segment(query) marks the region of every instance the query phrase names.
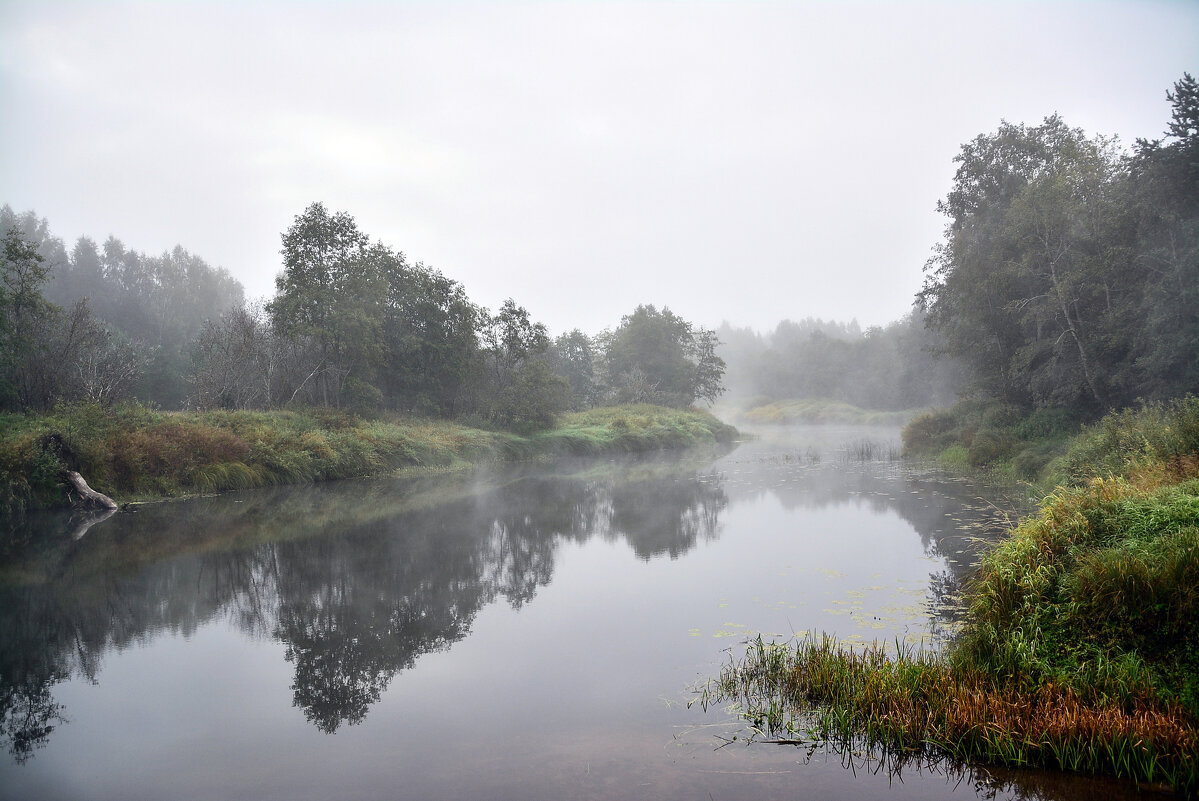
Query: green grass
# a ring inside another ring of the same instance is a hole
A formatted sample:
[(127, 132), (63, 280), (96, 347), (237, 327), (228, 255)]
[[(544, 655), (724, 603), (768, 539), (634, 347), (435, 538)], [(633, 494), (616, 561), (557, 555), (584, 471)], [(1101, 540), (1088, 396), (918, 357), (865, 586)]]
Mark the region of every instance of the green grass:
[[(1199, 793), (1199, 400), (1191, 398), (1114, 414), (1057, 446), (1059, 454), (1043, 471), (1064, 479), (1034, 515), (985, 556), (966, 592), (968, 611), (964, 632), (941, 653), (846, 649), (827, 637), (805, 640), (792, 647), (757, 642), (705, 689), (704, 700), (735, 700), (755, 727), (790, 738), (825, 741), (843, 749), (878, 748), (895, 758), (930, 752), (976, 763), (1047, 767), (1167, 783), (1188, 797)], [(958, 439), (963, 426), (976, 423), (1033, 442), (1037, 435), (1055, 439), (1065, 423), (1059, 415), (1028, 422), (991, 406), (917, 420), (917, 435), (947, 463), (970, 463), (970, 449)]]
[(1152, 403), (1114, 413), (1089, 426), (1066, 409), (1045, 409), (1027, 412), (993, 401), (964, 400), (951, 408), (927, 412), (914, 418), (903, 430), (904, 456), (927, 458), (954, 469), (981, 469), (1038, 484), (1047, 490), (1059, 485), (1079, 486), (1095, 476), (1125, 475), (1140, 464), (1181, 459), (1199, 452), (1199, 397), (1189, 396), (1166, 403)]
[(1082, 421), (1065, 409), (1046, 409), (1028, 413), (996, 401), (965, 400), (948, 409), (928, 411), (913, 418), (903, 430), (904, 456), (930, 459), (952, 469), (983, 470), (1027, 481), (1038, 481), (1053, 461), (1064, 453), (1072, 439), (1082, 428)]
[(738, 433), (706, 412), (641, 405), (598, 409), (563, 416), (558, 428), (528, 436), (478, 429), (454, 422), (393, 416), (368, 419), (330, 410), (251, 412), (160, 412), (136, 405), (61, 407), (47, 414), (0, 415), (0, 513), (64, 506), (71, 502), (60, 476), (65, 469), (78, 470), (94, 488), (122, 502), (417, 470), (443, 470), (480, 463), (524, 460), (561, 455), (646, 451), (731, 441)]
[(904, 425), (919, 414), (920, 410), (887, 411), (867, 410), (839, 401), (825, 399), (805, 398), (759, 403), (739, 413), (738, 419), (751, 424), (794, 424), (890, 425), (895, 426)]

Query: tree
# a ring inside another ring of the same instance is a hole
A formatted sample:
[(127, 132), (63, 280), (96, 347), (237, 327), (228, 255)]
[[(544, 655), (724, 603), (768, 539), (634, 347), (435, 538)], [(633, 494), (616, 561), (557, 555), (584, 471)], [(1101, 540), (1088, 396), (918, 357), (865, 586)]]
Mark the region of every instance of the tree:
[(440, 415), (451, 415), (461, 411), (463, 403), (481, 368), (479, 328), (485, 312), (469, 301), (461, 285), (422, 263), (409, 264), (402, 253), (393, 253), (381, 259), (380, 268), (387, 290), (382, 326), (383, 368), (381, 383), (388, 406), (405, 410)]
[(1199, 85), (1187, 74), (1166, 97), (1175, 105), (1165, 141), (1139, 141), (1132, 157), (1119, 150), (1115, 141), (1069, 128), (1056, 116), (1033, 128), (1003, 123), (995, 134), (980, 136), (962, 148), (954, 187), (940, 208), (950, 219), (945, 238), (926, 267), (926, 282), (919, 298), (929, 323), (944, 335), (947, 349), (971, 366), (981, 391), (1026, 407), (1066, 406), (1089, 416), (1142, 399), (1167, 398), (1199, 390), (1199, 314), (1199, 104)]
[(1093, 138), (1053, 116), (1034, 128), (1003, 123), (995, 134), (981, 136), (963, 147), (953, 189), (938, 208), (950, 218), (944, 241), (926, 267), (926, 283), (918, 298), (931, 324), (944, 334), (948, 350), (972, 365), (981, 390), (1022, 406), (1069, 405), (1097, 412), (1108, 407), (1111, 366), (1120, 356), (1111, 352), (1112, 336), (1119, 326), (1123, 268), (1116, 191), (1124, 173), (1122, 158), (1111, 139)]
[(623, 318), (620, 327), (603, 340), (605, 370), (609, 385), (621, 402), (652, 402), (675, 406), (687, 406), (699, 398), (711, 403), (723, 392), (722, 379), (725, 367), (724, 362), (715, 352), (718, 342), (714, 331), (696, 328), (666, 308), (659, 311), (652, 305), (642, 305)]
[(45, 346), (55, 309), (42, 295), (42, 286), (47, 280), (49, 269), (34, 243), (26, 239), (17, 226), (8, 229), (2, 240), (3, 262), (0, 277), (0, 404), (20, 408), (46, 405), (54, 391), (45, 378), (45, 370), (39, 368), (39, 363), (45, 365)]
[(1186, 73), (1165, 96), (1174, 105), (1165, 140), (1138, 141), (1130, 165), (1130, 204), (1136, 232), (1136, 247), (1133, 268), (1144, 276), (1144, 292), (1133, 314), (1140, 324), (1132, 348), (1132, 366), (1128, 382), (1138, 384), (1144, 397), (1168, 398), (1199, 390), (1199, 331), (1199, 316), (1194, 313), (1199, 304), (1199, 81)]
[(204, 324), (193, 351), (191, 380), (193, 387), (189, 402), (201, 408), (249, 409), (269, 407), (276, 398), (280, 357), (270, 324), (261, 305), (241, 305), (227, 312), (217, 320), (208, 320)]
[(556, 337), (548, 354), (549, 362), (555, 373), (567, 381), (570, 391), (569, 407), (577, 410), (590, 407), (597, 401), (598, 387), (595, 365), (595, 355), (591, 339), (578, 328)]
[(526, 361), (514, 370), (507, 385), (502, 390), (496, 402), (493, 414), (496, 421), (507, 428), (523, 433), (552, 428), (559, 414), (570, 406), (570, 386), (564, 378), (555, 374), (545, 359), (538, 358)]
[(351, 375), (365, 381), (369, 379), (377, 361), (383, 290), (377, 266), (378, 261), (387, 257), (387, 250), (379, 246), (372, 248), (366, 235), (359, 231), (353, 218), (343, 212), (330, 215), (321, 203), (312, 203), (282, 236), (283, 272), (276, 278), (277, 294), (268, 306), (273, 325), (283, 337), (312, 339), (315, 361), (312, 367), (313, 399), (325, 406), (340, 406), (343, 385)]

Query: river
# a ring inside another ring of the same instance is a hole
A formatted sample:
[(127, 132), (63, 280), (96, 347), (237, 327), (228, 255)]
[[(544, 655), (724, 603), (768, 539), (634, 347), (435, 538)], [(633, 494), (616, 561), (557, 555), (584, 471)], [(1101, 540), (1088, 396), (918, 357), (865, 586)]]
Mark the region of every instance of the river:
[(884, 641), (938, 647), (957, 625), (954, 593), (979, 553), (1021, 504), (1020, 491), (984, 486), (897, 460), (898, 432), (889, 429), (796, 427), (772, 431), (732, 449), (648, 458), (555, 463), (417, 478), (344, 482), (256, 491), (152, 505), (96, 521), (66, 514), (38, 515), (7, 537), (0, 572), (1, 799), (338, 799), (1121, 798), (1133, 795), (1127, 784), (1050, 773), (911, 764), (898, 771), (870, 756), (744, 743), (747, 726), (729, 710), (695, 705), (696, 689), (753, 636), (783, 639), (823, 630), (849, 642)]

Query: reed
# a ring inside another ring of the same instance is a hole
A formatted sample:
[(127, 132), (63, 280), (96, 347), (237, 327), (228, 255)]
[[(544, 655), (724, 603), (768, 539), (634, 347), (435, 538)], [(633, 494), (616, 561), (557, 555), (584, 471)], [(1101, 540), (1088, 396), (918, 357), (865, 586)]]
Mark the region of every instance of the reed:
[(965, 670), (939, 654), (898, 646), (893, 652), (877, 645), (862, 649), (848, 648), (827, 635), (805, 638), (791, 645), (764, 642), (760, 637), (749, 645), (744, 657), (727, 665), (702, 693), (703, 704), (735, 700), (764, 739), (799, 744), (826, 743), (846, 753), (870, 747), (900, 761), (914, 757), (936, 758), (945, 755), (964, 762), (1043, 767), (1169, 784), (1186, 795), (1199, 790), (1199, 728), (1186, 712), (1157, 698), (1146, 686), (1133, 704), (1115, 697), (1097, 702), (1060, 683), (1044, 682), (1031, 691), (1022, 682), (999, 680), (984, 669)]

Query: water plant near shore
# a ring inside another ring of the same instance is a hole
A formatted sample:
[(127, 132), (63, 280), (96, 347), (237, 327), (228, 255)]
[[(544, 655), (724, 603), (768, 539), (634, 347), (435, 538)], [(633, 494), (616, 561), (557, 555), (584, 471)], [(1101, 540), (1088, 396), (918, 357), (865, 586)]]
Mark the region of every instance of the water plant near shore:
[(1119, 695), (1091, 699), (1069, 686), (1047, 681), (1030, 691), (1017, 677), (998, 677), (981, 667), (968, 669), (943, 655), (900, 645), (894, 652), (877, 645), (855, 650), (826, 635), (802, 639), (793, 645), (752, 641), (743, 659), (732, 662), (705, 689), (702, 702), (736, 700), (761, 740), (785, 744), (826, 743), (842, 753), (874, 748), (891, 760), (942, 754), (964, 762), (1047, 767), (1086, 773), (1104, 773), (1146, 782), (1162, 782), (1190, 795), (1195, 793), (1199, 734), (1195, 719), (1174, 704), (1163, 703), (1148, 684), (1129, 683)]

